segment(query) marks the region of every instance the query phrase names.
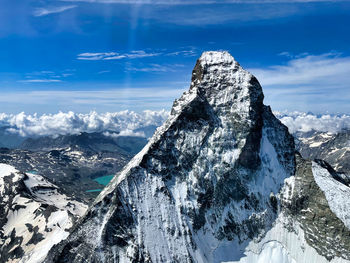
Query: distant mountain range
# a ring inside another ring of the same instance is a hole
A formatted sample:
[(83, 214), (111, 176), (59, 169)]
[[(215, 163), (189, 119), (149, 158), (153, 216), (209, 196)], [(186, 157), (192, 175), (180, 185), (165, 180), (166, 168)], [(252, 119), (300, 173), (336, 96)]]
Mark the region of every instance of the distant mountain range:
[(297, 149), (299, 150), (303, 157), (310, 159), (322, 159), (326, 161), (331, 164), (333, 168), (339, 172), (344, 173), (350, 174), (350, 130), (343, 130), (337, 133), (322, 132), (316, 131), (304, 132), (299, 132), (295, 133)]
[(21, 144), (19, 149), (12, 149), (4, 148), (0, 149), (0, 162), (9, 164), (14, 166), (21, 171), (34, 171), (41, 174), (60, 187), (66, 194), (84, 202), (89, 202), (95, 197), (97, 192), (91, 192), (88, 190), (101, 189), (105, 186), (100, 184), (96, 180), (96, 178), (117, 173), (136, 153), (140, 151), (147, 142), (147, 139), (142, 137), (120, 136), (107, 136), (102, 133), (82, 133), (78, 135), (63, 135), (55, 138), (51, 137), (42, 137), (34, 139), (28, 138)]

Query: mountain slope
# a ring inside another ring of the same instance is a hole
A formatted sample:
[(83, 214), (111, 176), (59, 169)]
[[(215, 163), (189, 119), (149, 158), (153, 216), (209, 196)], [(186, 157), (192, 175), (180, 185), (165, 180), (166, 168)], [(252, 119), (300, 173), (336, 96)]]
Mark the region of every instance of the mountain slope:
[(76, 135), (62, 135), (55, 138), (51, 137), (43, 137), (35, 139), (27, 139), (21, 146), (27, 149), (14, 149), (0, 148), (0, 163), (6, 163), (13, 166), (22, 171), (36, 171), (56, 184), (66, 194), (87, 203), (92, 202), (96, 196), (96, 192), (90, 192), (90, 190), (103, 188), (104, 186), (96, 182), (96, 178), (111, 175), (121, 170), (124, 165), (147, 143), (147, 139), (139, 137), (119, 136), (115, 137), (107, 136), (102, 133), (83, 133)]
[[(91, 133), (83, 132), (79, 134), (67, 135), (61, 135), (54, 137), (47, 136), (36, 138), (27, 138), (20, 146), (22, 149), (34, 151), (48, 151), (60, 149), (70, 148), (92, 154), (102, 152), (113, 152), (118, 153), (121, 155), (133, 155), (140, 151), (147, 142), (147, 139), (142, 137), (120, 136), (116, 133), (97, 133), (99, 132)], [(113, 136), (108, 136), (107, 134), (115, 135)]]
[[(304, 220), (304, 205), (313, 206), (313, 193), (305, 190), (309, 184), (302, 179), (307, 171), (311, 182), (318, 172), (300, 168), (298, 157), (296, 162), (294, 141), (286, 127), (275, 118), (269, 107), (263, 105), (263, 95), (261, 87), (256, 78), (246, 71), (226, 52), (204, 52), (195, 66), (190, 89), (175, 101), (169, 119), (159, 128), (146, 146), (111, 182), (98, 197), (86, 214), (76, 226), (68, 238), (52, 249), (45, 262), (232, 262), (272, 262), (309, 262), (309, 255), (316, 255), (314, 258), (326, 262), (329, 257), (339, 259), (349, 257), (341, 250), (348, 251), (346, 242), (341, 242), (338, 247), (330, 248), (313, 240), (307, 231), (309, 222)], [(330, 226), (345, 234), (340, 239), (345, 241), (349, 230), (331, 204), (327, 198), (318, 197), (331, 221), (315, 224), (315, 237), (324, 239), (323, 233), (317, 230)], [(288, 233), (299, 231), (300, 235), (305, 235), (305, 242), (297, 238), (289, 245)], [(301, 176), (300, 190), (294, 181)], [(318, 192), (323, 187), (313, 184)], [(306, 197), (299, 198), (299, 194), (305, 192)], [(345, 226), (334, 224), (342, 221)], [(289, 224), (295, 219), (296, 226)], [(293, 184), (298, 191), (293, 192)], [(292, 189), (287, 189), (290, 182)], [(308, 251), (317, 251), (312, 254)]]
[(341, 132), (335, 133), (320, 132), (314, 131), (304, 133), (300, 132), (296, 133), (295, 136), (297, 139), (297, 143), (298, 149), (304, 158), (315, 159), (321, 159), (325, 160), (329, 163), (339, 172), (348, 174), (350, 176), (350, 130), (342, 130)]
[(278, 217), (271, 228), (261, 240), (252, 240), (245, 249), (245, 255), (239, 260), (231, 262), (249, 263), (263, 262), (276, 263), (291, 263), (350, 262), (350, 241), (349, 220), (348, 216), (350, 209), (350, 204), (346, 201), (349, 197), (350, 192), (350, 188), (337, 180), (332, 175), (333, 171), (322, 161), (313, 162), (304, 160), (297, 154), (296, 159), (297, 166), (295, 175), (285, 180), (285, 184), (278, 196), (280, 201)]
[(13, 167), (5, 164), (0, 164), (0, 262), (18, 262), (35, 263), (42, 262), (52, 246), (68, 236), (69, 230), (78, 217), (82, 216), (87, 207), (81, 203), (71, 199), (60, 193), (58, 188), (39, 175), (28, 173), (25, 174), (20, 172)]

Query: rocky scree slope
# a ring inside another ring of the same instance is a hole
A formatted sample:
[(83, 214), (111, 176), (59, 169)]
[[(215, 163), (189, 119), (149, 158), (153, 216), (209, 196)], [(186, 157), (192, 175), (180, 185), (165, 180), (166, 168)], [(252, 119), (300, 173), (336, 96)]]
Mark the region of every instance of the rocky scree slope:
[(5, 164), (0, 164), (0, 262), (11, 262), (38, 263), (43, 261), (52, 246), (68, 236), (69, 230), (73, 224), (86, 210), (87, 206), (69, 198), (60, 192), (58, 187), (47, 181), (44, 177), (34, 174), (20, 172), (12, 166)]
[[(321, 262), (331, 259), (342, 260), (347, 258), (348, 227), (337, 212), (339, 207), (329, 205), (327, 194), (318, 196), (322, 192), (309, 163), (307, 171), (310, 179), (304, 183), (304, 171), (296, 161), (294, 141), (286, 127), (275, 118), (269, 107), (263, 105), (263, 95), (261, 87), (256, 78), (243, 69), (228, 52), (204, 52), (194, 68), (190, 89), (175, 101), (169, 118), (156, 132), (149, 142), (111, 182), (97, 198), (86, 214), (75, 227), (67, 239), (54, 247), (46, 258), (46, 262), (237, 262), (310, 262), (309, 254)], [(330, 247), (327, 239), (317, 243), (318, 238), (326, 238), (323, 229), (328, 226), (336, 229), (333, 239), (337, 240), (337, 233), (345, 233), (340, 237), (344, 242), (335, 247)], [(322, 208), (332, 222), (321, 218), (309, 232), (308, 225), (314, 214), (304, 215), (311, 207), (316, 214)], [(334, 180), (331, 174), (315, 163), (316, 170), (329, 180)], [(309, 187), (308, 181), (315, 187), (315, 191), (310, 193), (303, 187)], [(348, 187), (335, 180), (336, 187)], [(320, 202), (320, 206), (313, 204), (314, 198)]]

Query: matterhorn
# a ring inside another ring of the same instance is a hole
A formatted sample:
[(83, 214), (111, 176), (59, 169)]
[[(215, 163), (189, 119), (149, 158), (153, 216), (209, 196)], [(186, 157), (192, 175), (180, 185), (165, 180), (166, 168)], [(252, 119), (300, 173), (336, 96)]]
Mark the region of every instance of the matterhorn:
[(305, 160), (296, 152), (293, 138), (286, 127), (274, 116), (269, 106), (263, 104), (264, 95), (257, 79), (247, 71), (227, 52), (204, 52), (195, 65), (189, 90), (174, 102), (169, 118), (155, 133), (148, 143), (113, 179), (74, 227), (67, 238), (53, 247), (44, 262), (106, 263), (121, 262), (197, 262), (297, 263), (350, 262), (350, 189), (332, 167), (322, 160)]

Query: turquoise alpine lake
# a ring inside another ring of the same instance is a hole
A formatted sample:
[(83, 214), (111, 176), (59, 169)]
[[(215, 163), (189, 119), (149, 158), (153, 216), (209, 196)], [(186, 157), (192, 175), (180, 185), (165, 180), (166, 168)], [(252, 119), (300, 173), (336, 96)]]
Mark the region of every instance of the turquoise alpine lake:
[[(105, 186), (111, 181), (114, 176), (115, 175), (105, 175), (107, 176), (103, 176), (95, 178), (94, 181), (95, 181), (100, 184)], [(101, 189), (94, 189), (90, 190), (85, 191), (87, 192), (100, 192), (103, 190)]]
[(90, 190), (85, 191), (87, 192), (100, 192), (103, 190), (101, 189), (94, 189)]
[(26, 172), (32, 174), (38, 175), (37, 174), (39, 173), (37, 171), (33, 170), (31, 171)]
[(115, 175), (105, 175), (107, 176), (103, 176), (95, 178), (94, 181), (95, 181), (100, 184), (105, 186), (111, 181), (114, 176)]

